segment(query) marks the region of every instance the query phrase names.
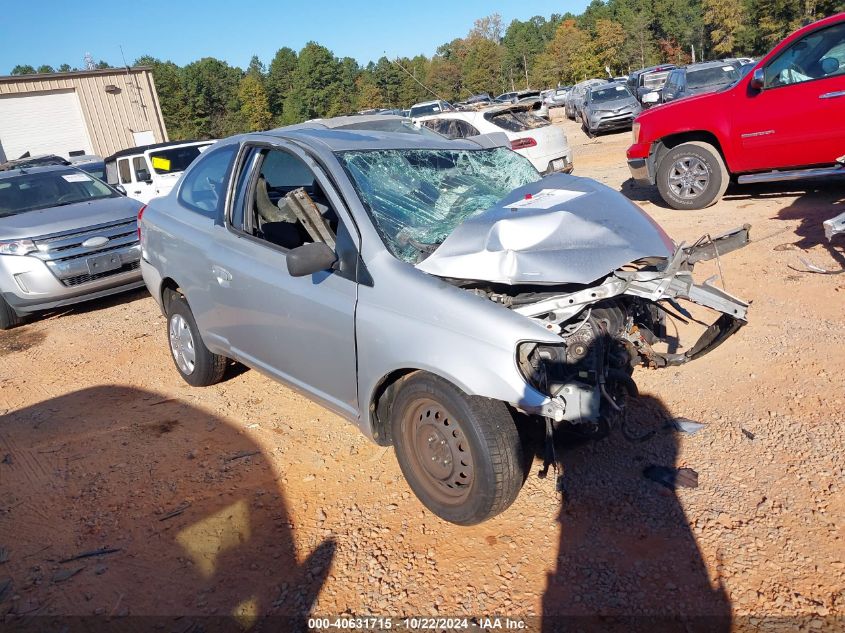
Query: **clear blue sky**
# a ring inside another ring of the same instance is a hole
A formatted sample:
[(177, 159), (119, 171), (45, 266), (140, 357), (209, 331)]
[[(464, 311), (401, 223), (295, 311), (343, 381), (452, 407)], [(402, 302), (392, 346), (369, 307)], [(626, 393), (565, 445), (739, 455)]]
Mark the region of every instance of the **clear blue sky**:
[(329, 47), (339, 57), (350, 56), (364, 64), (383, 55), (394, 56), (432, 55), (439, 45), (466, 34), (476, 18), (499, 12), (505, 26), (514, 18), (525, 20), (537, 14), (548, 18), (552, 13), (581, 12), (588, 0), (451, 0), (394, 1), (380, 0), (323, 1), (251, 0), (140, 0), (136, 2), (45, 0), (3, 0), (0, 12), (0, 74), (8, 74), (16, 64), (82, 66), (84, 53), (90, 52), (96, 61), (102, 59), (115, 66), (122, 65), (120, 45), (129, 63), (146, 53), (181, 65), (211, 55), (244, 68), (254, 53), (267, 65), (278, 48), (286, 45), (298, 51), (310, 39)]

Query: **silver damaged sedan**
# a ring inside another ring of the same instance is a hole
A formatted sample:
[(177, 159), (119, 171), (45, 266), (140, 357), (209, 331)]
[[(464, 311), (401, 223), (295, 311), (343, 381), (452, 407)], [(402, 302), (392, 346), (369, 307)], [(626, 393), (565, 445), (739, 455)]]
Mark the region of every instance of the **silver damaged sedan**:
[[(228, 359), (234, 359), (302, 392), (355, 424), (376, 443), (394, 446), (401, 470), (420, 501), (444, 520), (465, 525), (479, 523), (505, 510), (516, 498), (524, 479), (523, 452), (515, 420), (535, 420), (549, 431), (565, 423), (596, 432), (637, 393), (632, 375), (636, 366), (664, 367), (686, 363), (716, 347), (745, 324), (747, 303), (710, 284), (696, 284), (691, 273), (694, 262), (725, 254), (747, 242), (748, 227), (686, 247), (674, 244), (652, 219), (620, 194), (592, 180), (559, 174), (542, 178), (526, 159), (488, 139), (451, 141), (396, 117), (362, 117), (324, 120), (221, 140), (199, 157), (169, 196), (153, 200), (141, 213), (142, 274), (167, 318), (167, 336), (177, 370), (190, 385), (205, 386), (222, 380)], [(666, 332), (667, 319), (691, 320), (684, 301), (699, 315), (703, 306), (717, 315), (696, 342), (682, 348)]]

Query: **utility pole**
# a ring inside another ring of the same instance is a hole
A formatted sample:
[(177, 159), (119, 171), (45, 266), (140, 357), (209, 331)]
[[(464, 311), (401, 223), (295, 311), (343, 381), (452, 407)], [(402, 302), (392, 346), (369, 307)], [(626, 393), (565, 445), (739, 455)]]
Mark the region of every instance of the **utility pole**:
[(523, 65), (525, 77), (525, 88), (529, 90), (529, 83), (527, 65), (527, 61), (525, 53), (523, 53)]

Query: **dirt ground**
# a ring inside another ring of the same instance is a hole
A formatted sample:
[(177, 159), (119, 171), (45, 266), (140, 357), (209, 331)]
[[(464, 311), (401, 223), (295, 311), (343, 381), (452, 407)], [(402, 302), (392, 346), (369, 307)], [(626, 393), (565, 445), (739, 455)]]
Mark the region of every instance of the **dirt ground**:
[[(656, 615), (707, 624), (702, 630), (841, 630), (845, 625), (845, 457), (845, 276), (799, 273), (801, 255), (830, 270), (845, 265), (845, 254), (825, 243), (820, 222), (843, 211), (843, 182), (734, 187), (718, 205), (699, 212), (668, 210), (652, 190), (632, 186), (624, 159), (630, 132), (587, 138), (578, 126), (561, 121), (574, 148), (575, 174), (598, 179), (634, 200), (680, 242), (750, 223), (752, 244), (721, 259), (728, 290), (753, 301), (747, 327), (713, 353), (685, 367), (634, 373), (642, 393), (624, 435), (618, 428), (600, 442), (558, 438), (564, 493), (556, 493), (554, 477), (539, 479), (537, 459), (519, 498), (507, 512), (476, 528), (455, 527), (434, 517), (409, 493), (391, 450), (370, 444), (354, 427), (254, 371), (233, 367), (226, 382), (207, 389), (190, 388), (178, 376), (167, 351), (164, 318), (144, 290), (55, 313), (0, 335), (0, 611), (9, 622), (26, 615), (156, 615), (170, 618), (162, 630), (190, 630), (190, 618), (227, 615), (247, 629), (259, 615), (314, 616), (515, 616), (530, 628), (553, 629), (560, 616)], [(699, 486), (672, 491), (642, 477), (649, 463), (697, 470)], [(667, 418), (686, 417), (706, 425), (693, 436), (664, 428)], [(715, 262), (700, 266), (700, 279), (717, 272)], [(100, 548), (117, 551), (67, 561)]]

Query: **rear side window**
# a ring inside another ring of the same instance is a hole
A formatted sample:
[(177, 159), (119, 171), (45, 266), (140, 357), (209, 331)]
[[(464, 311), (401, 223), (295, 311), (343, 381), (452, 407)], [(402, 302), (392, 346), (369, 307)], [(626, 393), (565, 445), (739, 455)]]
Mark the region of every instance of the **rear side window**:
[(220, 217), (225, 198), (226, 185), (237, 146), (233, 145), (227, 145), (202, 156), (193, 168), (186, 175), (179, 191), (178, 198), (183, 205), (207, 217), (214, 219)]
[(550, 125), (550, 123), (524, 110), (509, 110), (507, 111), (485, 115), (486, 119), (498, 127), (511, 132), (523, 132), (530, 129), (534, 129), (544, 127)]

